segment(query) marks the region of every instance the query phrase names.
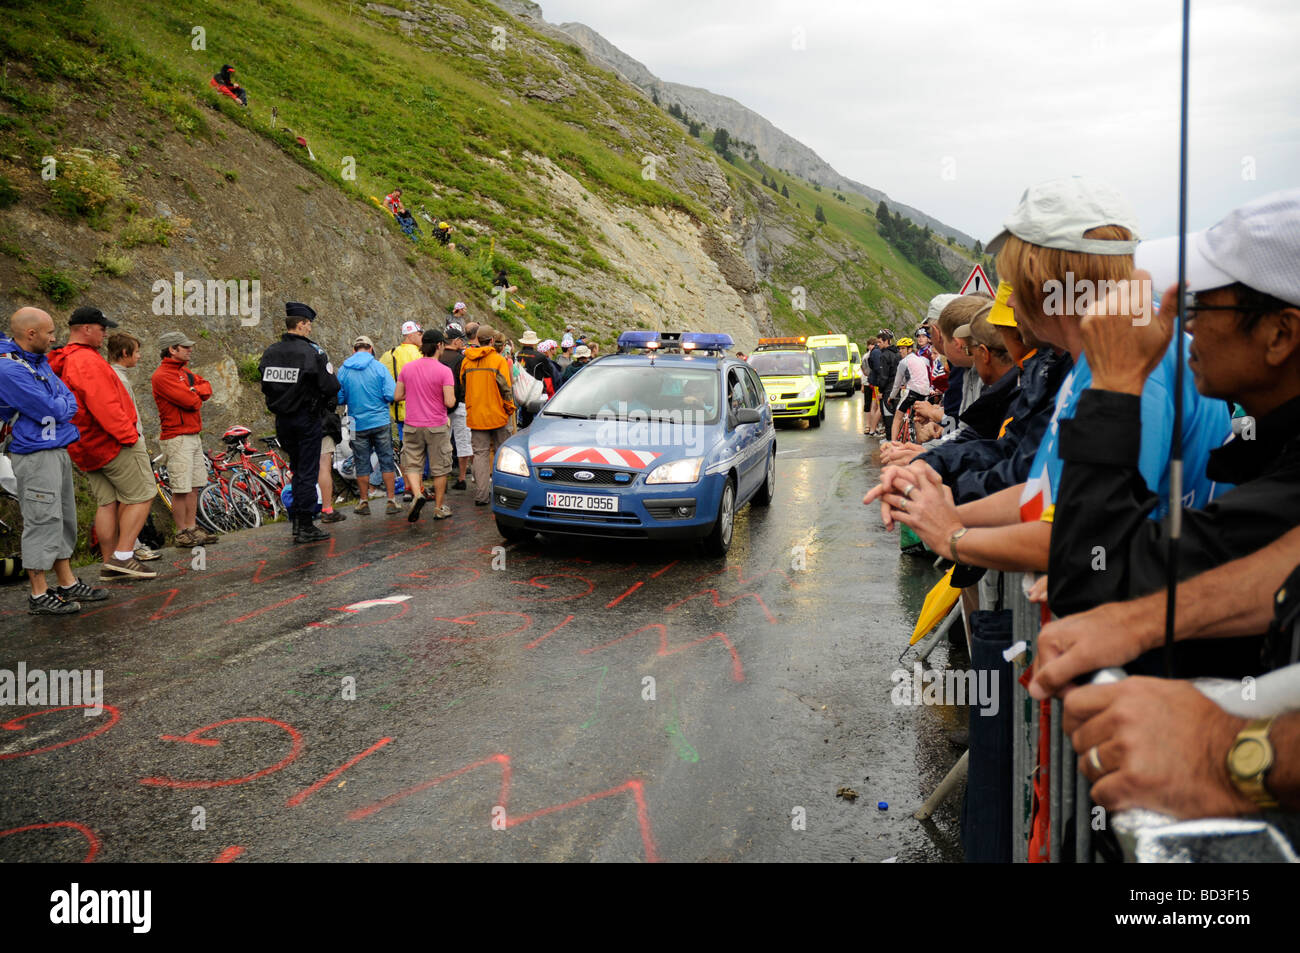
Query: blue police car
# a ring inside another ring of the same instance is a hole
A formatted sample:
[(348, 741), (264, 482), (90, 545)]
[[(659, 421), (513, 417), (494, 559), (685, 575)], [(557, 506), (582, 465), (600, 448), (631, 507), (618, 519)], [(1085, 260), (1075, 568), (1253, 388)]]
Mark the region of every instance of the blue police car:
[(563, 385), (528, 427), (505, 442), (494, 459), (492, 503), (498, 529), (508, 541), (530, 539), (537, 532), (632, 539), (697, 539), (709, 555), (724, 556), (731, 545), (736, 511), (747, 502), (769, 505), (775, 490), (776, 436), (762, 381), (747, 363), (726, 356), (733, 340), (726, 334), (627, 331), (618, 339), (619, 353), (594, 360)]

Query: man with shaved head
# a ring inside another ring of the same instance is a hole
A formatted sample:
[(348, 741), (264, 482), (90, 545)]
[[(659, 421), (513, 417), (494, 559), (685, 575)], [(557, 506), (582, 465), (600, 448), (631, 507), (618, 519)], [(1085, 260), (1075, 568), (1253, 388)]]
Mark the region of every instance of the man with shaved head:
[[(55, 340), (54, 324), (49, 313), (27, 306), (10, 317), (10, 338), (0, 339), (0, 414), (12, 428), (12, 440), (8, 448), (16, 480), (23, 527), (21, 554), (31, 587), (27, 611), (40, 615), (63, 615), (79, 611), (81, 602), (107, 600), (108, 590), (85, 585), (72, 573), (69, 562), (77, 540), (77, 516), (73, 483), (73, 468), (66, 447), (81, 437), (72, 421), (79, 407), (73, 394), (46, 363), (46, 354)], [(53, 568), (59, 585), (49, 588), (45, 573)]]

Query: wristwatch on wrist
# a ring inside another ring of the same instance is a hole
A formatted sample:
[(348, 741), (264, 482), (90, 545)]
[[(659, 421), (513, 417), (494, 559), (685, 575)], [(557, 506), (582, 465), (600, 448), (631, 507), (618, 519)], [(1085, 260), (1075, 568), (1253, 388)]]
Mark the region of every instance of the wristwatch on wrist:
[(953, 562), (958, 565), (962, 565), (957, 553), (957, 541), (963, 537), (970, 529), (963, 526), (952, 533), (949, 539), (950, 550)]
[(1252, 720), (1237, 736), (1227, 755), (1227, 765), (1229, 777), (1237, 790), (1250, 799), (1260, 808), (1276, 808), (1279, 804), (1265, 786), (1265, 776), (1274, 764), (1275, 752), (1267, 734), (1275, 718)]

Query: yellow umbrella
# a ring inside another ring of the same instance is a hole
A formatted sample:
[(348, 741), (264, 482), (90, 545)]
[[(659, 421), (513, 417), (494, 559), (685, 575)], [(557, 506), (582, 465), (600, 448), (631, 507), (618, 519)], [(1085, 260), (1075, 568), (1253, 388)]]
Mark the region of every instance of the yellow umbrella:
[(928, 593), (921, 610), (909, 644), (914, 645), (919, 641), (949, 614), (960, 595), (961, 590), (950, 585), (955, 565), (942, 578)]

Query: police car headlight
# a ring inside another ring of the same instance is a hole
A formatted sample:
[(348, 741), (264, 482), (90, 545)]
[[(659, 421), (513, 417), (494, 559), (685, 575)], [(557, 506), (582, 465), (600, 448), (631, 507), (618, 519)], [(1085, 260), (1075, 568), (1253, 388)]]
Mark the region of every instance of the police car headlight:
[(524, 477), (529, 476), (530, 472), (526, 458), (518, 451), (509, 447), (503, 447), (497, 457), (496, 469), (501, 472)]
[(799, 392), (798, 399), (805, 400), (815, 398), (820, 389), (820, 385), (814, 381)]
[(702, 457), (682, 459), (661, 465), (652, 471), (645, 480), (646, 485), (677, 483), (692, 483), (697, 481), (703, 461)]

